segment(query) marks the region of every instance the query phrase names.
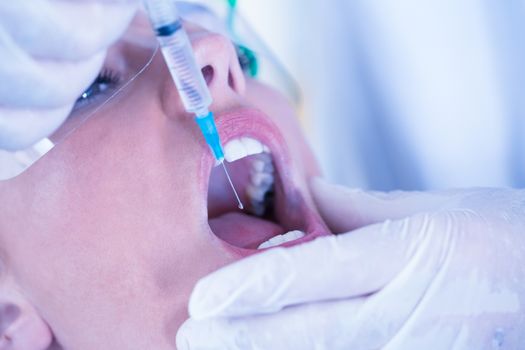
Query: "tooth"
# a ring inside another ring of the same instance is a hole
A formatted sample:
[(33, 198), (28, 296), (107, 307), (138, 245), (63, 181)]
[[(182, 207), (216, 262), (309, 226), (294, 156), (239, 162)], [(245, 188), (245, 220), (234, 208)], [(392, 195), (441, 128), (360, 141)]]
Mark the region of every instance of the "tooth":
[(271, 157), (267, 158), (268, 157), (262, 157), (262, 154), (261, 154), (257, 156), (260, 158), (258, 158), (253, 160), (251, 164), (252, 168), (255, 172), (263, 172), (270, 173), (274, 172), (274, 168), (271, 159)]
[(261, 153), (258, 157), (258, 159), (260, 159), (266, 162), (266, 163), (270, 163), (272, 162), (272, 158), (271, 154), (267, 153), (263, 153), (265, 152)]
[(254, 159), (251, 164), (252, 168), (253, 169), (257, 172), (263, 172), (266, 164), (264, 160), (258, 159)]
[(246, 150), (248, 155), (258, 154), (263, 152), (263, 145), (259, 141), (252, 138), (247, 137), (243, 137), (242, 136), (241, 141), (244, 146)]
[(251, 206), (250, 211), (254, 214), (258, 216), (262, 216), (264, 213), (266, 208), (263, 202), (259, 202), (254, 200), (251, 201)]
[(285, 242), (293, 241), (293, 240), (301, 238), (305, 236), (305, 233), (299, 230), (294, 230), (286, 233), (283, 236)]
[(285, 242), (284, 239), (284, 235), (278, 235), (269, 239), (268, 242), (274, 246), (278, 245)]
[(258, 155), (258, 159), (263, 161), (264, 163), (264, 172), (268, 172), (269, 173), (274, 171), (274, 167), (272, 161), (272, 157), (270, 154), (266, 153), (260, 153), (262, 154)]
[(269, 242), (270, 241), (266, 241), (262, 243), (258, 246), (259, 247), (256, 249), (261, 249), (268, 248), (272, 246)]
[(271, 174), (266, 173), (262, 172), (253, 172), (251, 175), (251, 183), (257, 187), (264, 187), (268, 189), (270, 188), (274, 181), (274, 176)]
[(247, 184), (246, 192), (250, 198), (250, 199), (255, 200), (259, 202), (263, 202), (267, 189), (261, 188), (262, 187), (257, 187), (251, 184), (249, 184), (248, 186)]
[(299, 230), (294, 230), (286, 233), (282, 235), (279, 235), (275, 236), (260, 244), (257, 249), (260, 249), (267, 248), (275, 246), (301, 238), (305, 236), (305, 233)]
[(265, 145), (263, 145), (263, 152), (270, 153), (271, 153), (270, 149)]
[(264, 172), (269, 173), (273, 173), (274, 171), (274, 167), (272, 163), (270, 161), (269, 163), (265, 163), (264, 170)]
[(247, 152), (245, 147), (241, 141), (241, 140), (237, 139), (234, 139), (229, 141), (224, 145), (225, 160), (226, 159), (229, 163), (247, 156)]

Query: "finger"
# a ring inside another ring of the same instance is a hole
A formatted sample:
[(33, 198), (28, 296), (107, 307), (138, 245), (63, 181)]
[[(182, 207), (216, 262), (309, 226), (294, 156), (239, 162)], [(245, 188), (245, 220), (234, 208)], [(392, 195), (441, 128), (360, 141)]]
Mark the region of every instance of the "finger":
[[(349, 349), (343, 344), (352, 344), (360, 332), (357, 328), (358, 324), (351, 319), (365, 299), (361, 298), (352, 299), (313, 304), (301, 305), (283, 310), (274, 314), (232, 319), (216, 318), (198, 321), (190, 318), (180, 327), (176, 338), (177, 350), (220, 349), (231, 350), (238, 349), (281, 349), (285, 350), (298, 349), (304, 350), (313, 349)], [(376, 336), (372, 344), (381, 345)], [(352, 347), (352, 349), (359, 349), (359, 347)]]
[[(437, 288), (435, 266), (427, 254), (419, 254), (419, 257), (385, 287), (376, 293), (363, 297), (333, 300), (292, 306), (275, 313), (231, 318), (214, 318), (202, 320), (191, 319), (185, 322), (177, 334), (177, 346), (178, 350), (189, 349), (287, 349), (376, 349), (380, 348), (397, 349), (425, 349), (429, 348), (450, 349), (461, 342), (458, 336), (464, 340), (459, 331), (462, 325), (462, 318), (436, 317), (436, 300), (429, 300), (434, 296)], [(466, 302), (467, 288), (456, 293), (458, 306)], [(426, 313), (430, 310), (433, 316), (430, 322)], [(433, 245), (427, 245), (432, 251)]]
[[(292, 350), (328, 349), (332, 350), (391, 349), (466, 349), (464, 335), (460, 334), (461, 322), (456, 320), (434, 318), (433, 322), (425, 322), (414, 310), (420, 298), (412, 298), (408, 304), (407, 299), (401, 295), (394, 299), (373, 295), (374, 296), (301, 305), (285, 309), (277, 313), (240, 318), (215, 318), (198, 321), (193, 319), (187, 320), (179, 329), (176, 336), (177, 350), (198, 350), (219, 349), (230, 350), (259, 349)], [(425, 330), (407, 336), (405, 330), (407, 326)]]
[[(401, 332), (406, 326), (410, 327), (414, 324), (422, 324), (424, 320), (419, 319), (415, 310), (422, 297), (424, 290), (428, 285), (428, 278), (427, 283), (415, 285), (415, 290), (396, 286), (385, 292), (381, 291), (371, 296), (297, 305), (271, 314), (258, 315), (236, 318), (214, 318), (202, 320), (189, 319), (181, 327), (176, 336), (177, 350), (223, 349), (229, 350), (246, 349), (274, 349), (278, 350), (341, 349), (377, 349), (382, 348), (403, 349), (436, 348), (432, 346), (439, 339), (439, 349), (450, 349), (457, 331), (457, 322), (436, 319), (432, 325), (425, 327), (426, 332), (431, 333), (432, 337), (419, 335), (413, 339), (406, 339)], [(427, 344), (418, 348), (417, 344)], [(402, 346), (411, 343), (410, 347)]]
[(189, 307), (190, 315), (196, 319), (218, 316), (235, 316), (275, 312), (286, 306), (315, 301), (361, 296), (377, 291), (383, 287), (421, 256), (418, 251), (428, 246), (431, 239), (435, 239), (433, 250), (427, 253), (427, 264), (435, 264), (441, 251), (440, 246), (447, 235), (435, 235), (432, 231), (441, 230), (443, 225), (439, 225), (430, 215), (425, 214), (408, 219), (371, 225), (347, 234), (321, 237), (313, 241), (287, 249), (276, 248), (240, 261), (216, 271), (198, 282), (190, 298)]
[(310, 183), (311, 192), (321, 215), (331, 230), (336, 233), (345, 232), (364, 226), (390, 219), (390, 220), (403, 218), (418, 213), (436, 210), (451, 200), (454, 194), (462, 193), (460, 191), (432, 192), (405, 192), (401, 191), (389, 192), (375, 192), (353, 189), (338, 185), (330, 184), (319, 178), (314, 178)]

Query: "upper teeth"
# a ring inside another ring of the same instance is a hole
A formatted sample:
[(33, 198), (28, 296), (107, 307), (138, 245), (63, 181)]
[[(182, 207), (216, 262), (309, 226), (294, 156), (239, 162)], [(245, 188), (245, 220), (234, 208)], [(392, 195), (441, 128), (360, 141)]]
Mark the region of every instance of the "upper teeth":
[(299, 230), (294, 230), (288, 232), (284, 234), (275, 236), (264, 242), (259, 245), (258, 248), (259, 249), (267, 248), (275, 246), (301, 238), (305, 236), (305, 233)]
[(225, 158), (228, 162), (232, 162), (250, 155), (257, 154), (264, 152), (269, 152), (269, 149), (267, 147), (257, 140), (249, 137), (241, 137), (228, 141), (224, 146), (224, 150)]
[(246, 193), (250, 201), (249, 210), (254, 214), (261, 216), (265, 213), (267, 204), (267, 194), (272, 190), (274, 182), (274, 168), (272, 164), (272, 157), (269, 148), (258, 140), (248, 137), (242, 137), (228, 141), (224, 146), (225, 158), (229, 163), (239, 159), (252, 155), (257, 155), (251, 160), (250, 181), (246, 187)]
[(259, 216), (264, 215), (268, 203), (267, 194), (273, 189), (274, 181), (274, 169), (272, 165), (272, 159), (270, 155), (265, 153), (258, 154), (251, 164), (250, 181), (246, 188), (246, 193), (250, 200), (252, 214), (253, 213)]

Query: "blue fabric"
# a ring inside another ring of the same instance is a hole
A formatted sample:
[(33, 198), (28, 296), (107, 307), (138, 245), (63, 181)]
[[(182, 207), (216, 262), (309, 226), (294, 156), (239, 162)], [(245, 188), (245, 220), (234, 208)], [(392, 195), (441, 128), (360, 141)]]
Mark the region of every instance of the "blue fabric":
[(216, 159), (220, 161), (224, 159), (224, 155), (220, 139), (213, 117), (213, 113), (209, 112), (206, 116), (202, 117), (196, 117), (195, 119), (205, 139)]

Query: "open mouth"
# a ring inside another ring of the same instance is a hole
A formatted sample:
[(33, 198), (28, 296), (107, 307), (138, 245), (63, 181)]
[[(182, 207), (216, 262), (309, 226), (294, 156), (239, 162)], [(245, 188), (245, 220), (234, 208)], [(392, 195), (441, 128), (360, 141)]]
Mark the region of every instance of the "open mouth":
[(221, 166), (212, 167), (209, 179), (207, 198), (208, 222), (212, 232), (220, 239), (230, 245), (242, 249), (255, 250), (284, 245), (289, 246), (310, 240), (328, 231), (315, 211), (308, 207), (302, 195), (292, 180), (289, 157), (283, 140), (276, 128), (261, 116), (254, 116), (252, 111), (249, 116), (251, 121), (240, 128), (241, 118), (246, 117), (246, 112), (240, 117), (226, 120), (236, 127), (230, 128), (218, 118), (217, 123), (221, 130), (221, 123), (226, 133), (224, 147), (226, 164), (234, 184), (244, 205), (244, 210), (239, 209), (226, 176)]

